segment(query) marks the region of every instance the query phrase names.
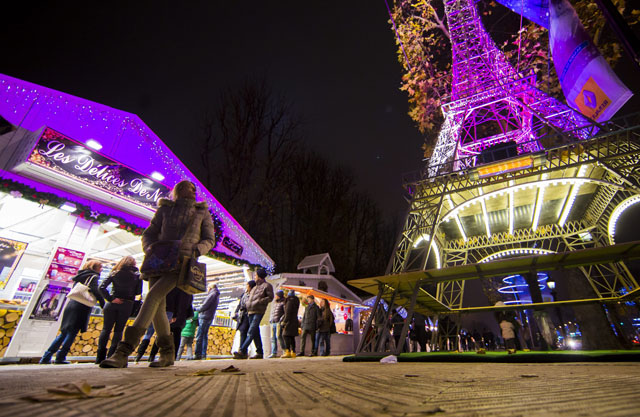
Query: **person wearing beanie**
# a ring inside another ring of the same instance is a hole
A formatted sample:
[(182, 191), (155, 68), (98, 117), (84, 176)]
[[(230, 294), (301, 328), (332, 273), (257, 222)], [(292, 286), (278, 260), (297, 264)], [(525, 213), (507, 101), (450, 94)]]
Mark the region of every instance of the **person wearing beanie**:
[(260, 331), (260, 323), (266, 311), (268, 305), (274, 298), (273, 286), (265, 280), (267, 273), (262, 267), (256, 271), (256, 285), (249, 294), (246, 303), (249, 321), (249, 327), (247, 337), (240, 347), (240, 352), (234, 352), (234, 359), (248, 359), (248, 347), (253, 342), (256, 348), (256, 355), (252, 356), (251, 359), (263, 359), (263, 349)]
[(284, 350), (284, 341), (282, 335), (282, 330), (280, 324), (280, 322), (284, 314), (284, 291), (278, 290), (276, 293), (276, 297), (271, 307), (270, 319), (271, 331), (271, 354), (268, 358), (273, 358), (277, 357), (278, 349), (278, 342), (280, 343), (280, 347)]

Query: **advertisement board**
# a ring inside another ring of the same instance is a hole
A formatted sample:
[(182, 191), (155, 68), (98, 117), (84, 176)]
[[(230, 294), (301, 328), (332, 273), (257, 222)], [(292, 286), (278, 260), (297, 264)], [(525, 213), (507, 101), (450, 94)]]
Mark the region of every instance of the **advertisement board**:
[(170, 189), (164, 185), (153, 180), (141, 174), (50, 128), (45, 128), (37, 142), (27, 161), (31, 163), (55, 172), (64, 176), (81, 182), (132, 202), (149, 208), (156, 209), (159, 198), (168, 196)]
[(28, 244), (27, 243), (4, 238), (0, 238), (0, 290), (5, 288), (19, 261), (26, 249)]

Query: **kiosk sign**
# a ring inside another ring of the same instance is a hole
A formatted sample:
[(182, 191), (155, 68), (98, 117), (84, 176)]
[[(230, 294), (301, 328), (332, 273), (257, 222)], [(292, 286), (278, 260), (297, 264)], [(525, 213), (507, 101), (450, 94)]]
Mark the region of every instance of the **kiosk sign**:
[(170, 192), (169, 188), (83, 145), (49, 128), (45, 128), (30, 156), (28, 162), (48, 169), (73, 179), (141, 205), (155, 209), (159, 198)]

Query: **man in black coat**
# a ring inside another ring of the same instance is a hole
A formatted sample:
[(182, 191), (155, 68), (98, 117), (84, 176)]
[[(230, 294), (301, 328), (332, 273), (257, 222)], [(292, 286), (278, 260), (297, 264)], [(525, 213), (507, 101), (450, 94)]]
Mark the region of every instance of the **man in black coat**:
[(315, 356), (317, 353), (317, 347), (315, 341), (315, 337), (318, 319), (320, 315), (320, 311), (314, 299), (314, 295), (308, 295), (307, 300), (308, 304), (306, 308), (303, 316), (301, 328), (302, 328), (301, 341), (301, 350), (298, 356), (304, 356), (305, 354), (306, 338), (308, 334), (311, 338), (312, 348), (310, 356)]

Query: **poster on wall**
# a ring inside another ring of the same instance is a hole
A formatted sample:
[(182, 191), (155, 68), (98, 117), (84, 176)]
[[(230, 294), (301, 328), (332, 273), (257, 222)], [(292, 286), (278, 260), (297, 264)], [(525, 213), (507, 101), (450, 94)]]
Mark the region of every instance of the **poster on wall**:
[(61, 284), (72, 284), (72, 278), (76, 275), (80, 268), (85, 255), (83, 252), (73, 250), (59, 247), (56, 251), (47, 271), (46, 278), (51, 281)]
[(57, 321), (62, 313), (66, 301), (66, 297), (70, 289), (69, 287), (57, 285), (50, 283), (43, 290), (31, 314), (30, 319), (50, 321)]
[(15, 269), (27, 247), (27, 243), (4, 238), (0, 238), (0, 290), (5, 288)]

